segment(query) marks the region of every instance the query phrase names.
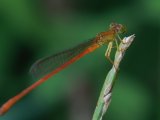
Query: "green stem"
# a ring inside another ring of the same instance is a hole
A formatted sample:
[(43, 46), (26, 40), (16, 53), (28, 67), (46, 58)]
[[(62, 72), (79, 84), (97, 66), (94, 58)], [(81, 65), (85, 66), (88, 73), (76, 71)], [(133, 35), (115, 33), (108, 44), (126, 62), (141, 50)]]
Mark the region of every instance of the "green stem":
[(125, 37), (120, 44), (117, 50), (115, 55), (114, 64), (110, 71), (108, 73), (104, 83), (101, 91), (100, 94), (97, 105), (94, 112), (92, 120), (102, 120), (102, 118), (105, 113), (106, 112), (111, 100), (112, 88), (113, 88), (115, 79), (118, 71), (117, 71), (119, 68), (120, 63), (127, 49), (133, 41), (135, 37), (136, 36), (132, 35), (128, 37)]

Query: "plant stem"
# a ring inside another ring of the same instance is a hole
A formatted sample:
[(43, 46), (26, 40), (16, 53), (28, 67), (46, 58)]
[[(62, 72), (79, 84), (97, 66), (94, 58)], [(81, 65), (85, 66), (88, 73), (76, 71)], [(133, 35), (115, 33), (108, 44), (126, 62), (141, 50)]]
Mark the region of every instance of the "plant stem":
[(111, 69), (108, 73), (104, 83), (101, 91), (100, 94), (97, 105), (94, 112), (92, 120), (102, 120), (103, 115), (105, 114), (107, 110), (111, 100), (112, 89), (114, 85), (115, 80), (119, 67), (121, 61), (127, 49), (131, 44), (133, 41), (135, 37), (136, 36), (132, 35), (128, 37), (125, 37), (120, 44), (117, 50), (115, 55), (114, 64)]

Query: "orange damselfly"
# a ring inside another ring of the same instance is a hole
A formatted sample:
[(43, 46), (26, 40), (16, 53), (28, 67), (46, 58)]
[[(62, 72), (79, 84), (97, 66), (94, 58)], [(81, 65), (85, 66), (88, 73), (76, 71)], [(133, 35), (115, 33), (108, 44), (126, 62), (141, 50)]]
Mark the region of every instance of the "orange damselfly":
[(118, 47), (117, 37), (119, 39), (120, 39), (119, 34), (123, 33), (125, 32), (125, 28), (123, 25), (115, 23), (111, 23), (113, 24), (110, 24), (109, 30), (104, 32), (99, 33), (96, 37), (71, 49), (69, 49), (67, 50), (54, 55), (49, 56), (41, 59), (34, 63), (30, 70), (31, 74), (36, 77), (40, 79), (34, 83), (30, 86), (22, 91), (22, 92), (8, 100), (6, 103), (4, 103), (0, 109), (0, 115), (2, 115), (8, 111), (11, 107), (23, 97), (30, 92), (35, 88), (44, 82), (49, 78), (62, 70), (74, 62), (78, 60), (85, 55), (93, 51), (101, 46), (105, 44), (108, 44), (108, 47), (105, 56), (112, 62), (110, 58), (109, 57), (112, 47), (113, 42), (115, 42)]

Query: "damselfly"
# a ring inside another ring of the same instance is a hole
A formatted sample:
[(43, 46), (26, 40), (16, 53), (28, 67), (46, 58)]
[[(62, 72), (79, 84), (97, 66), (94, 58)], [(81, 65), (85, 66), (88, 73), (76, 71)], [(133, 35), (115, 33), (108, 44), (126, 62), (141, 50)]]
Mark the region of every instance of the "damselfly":
[(23, 97), (30, 92), (35, 88), (47, 80), (52, 76), (56, 74), (74, 62), (78, 60), (85, 55), (93, 51), (103, 45), (108, 45), (105, 55), (109, 60), (111, 63), (110, 54), (114, 41), (118, 49), (118, 43), (117, 39), (120, 39), (119, 34), (121, 34), (125, 32), (125, 28), (123, 25), (115, 23), (112, 23), (107, 31), (99, 33), (96, 37), (91, 39), (88, 41), (77, 46), (62, 52), (43, 58), (39, 60), (34, 63), (30, 70), (31, 74), (36, 77), (40, 79), (34, 83), (30, 86), (17, 95), (8, 100), (6, 103), (4, 103), (0, 109), (0, 115), (2, 115), (6, 112), (18, 101)]

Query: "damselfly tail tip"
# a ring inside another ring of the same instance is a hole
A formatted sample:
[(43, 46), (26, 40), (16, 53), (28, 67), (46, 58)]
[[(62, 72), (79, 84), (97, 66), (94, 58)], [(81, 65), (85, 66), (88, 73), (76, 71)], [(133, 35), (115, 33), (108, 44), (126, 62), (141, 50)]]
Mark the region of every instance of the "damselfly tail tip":
[(3, 107), (4, 106), (0, 107), (0, 116), (3, 116), (6, 112)]
[(1, 107), (0, 110), (0, 116), (4, 115), (3, 114)]

